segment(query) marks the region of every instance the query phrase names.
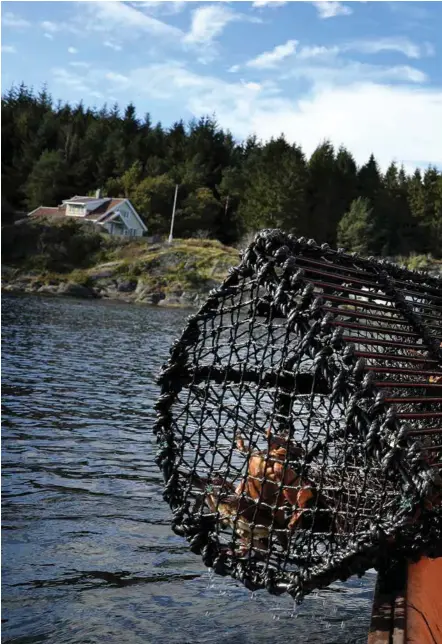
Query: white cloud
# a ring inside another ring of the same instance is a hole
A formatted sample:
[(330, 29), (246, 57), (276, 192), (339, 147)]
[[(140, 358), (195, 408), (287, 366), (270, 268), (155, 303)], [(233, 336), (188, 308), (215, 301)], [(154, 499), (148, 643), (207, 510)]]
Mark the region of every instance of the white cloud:
[(53, 33), (57, 32), (61, 30), (61, 26), (58, 24), (51, 21), (42, 21), (40, 24), (43, 29), (47, 32)]
[(4, 53), (8, 53), (12, 54), (16, 53), (16, 49), (14, 46), (8, 45), (2, 45), (1, 48), (1, 52)]
[(410, 58), (419, 58), (424, 54), (425, 50), (418, 45), (406, 38), (398, 37), (394, 37), (390, 38), (382, 38), (371, 40), (360, 40), (346, 45), (341, 49), (349, 51), (355, 51), (368, 54), (374, 54), (386, 51), (393, 51), (401, 53)]
[(122, 46), (112, 41), (105, 40), (103, 43), (104, 46), (112, 49), (115, 51), (120, 51), (122, 50)]
[(2, 15), (2, 19), (1, 21), (3, 26), (6, 26), (12, 28), (18, 28), (18, 29), (30, 27), (31, 23), (27, 20), (20, 17), (11, 12), (6, 12)]
[(287, 4), (287, 0), (255, 0), (252, 4), (253, 9), (254, 8), (258, 8), (269, 7), (275, 8), (282, 5)]
[(186, 6), (186, 2), (177, 0), (176, 1), (170, 0), (153, 0), (149, 1), (137, 2), (136, 1), (135, 6), (140, 7), (151, 13), (174, 14), (180, 13)]
[(185, 42), (190, 43), (196, 43), (203, 44), (210, 43), (216, 36), (220, 34), (226, 25), (230, 22), (238, 18), (238, 15), (222, 3), (205, 5), (196, 8), (192, 15), (191, 30), (185, 35)]
[(113, 82), (119, 85), (126, 85), (130, 84), (129, 78), (128, 77), (118, 73), (113, 72), (109, 72), (105, 74), (105, 78), (108, 80)]
[(93, 90), (89, 86), (86, 79), (83, 78), (76, 74), (71, 73), (70, 71), (63, 68), (55, 68), (51, 71), (56, 82), (78, 93), (80, 99), (82, 94), (88, 94)]
[(73, 55), (78, 53), (78, 49), (75, 49), (77, 48), (70, 46), (72, 47), (68, 47), (68, 53), (73, 54)]
[(360, 82), (390, 82), (423, 83), (428, 80), (426, 74), (420, 70), (407, 65), (389, 66), (375, 65), (337, 58), (331, 60), (314, 59), (300, 60), (286, 72), (280, 76), (280, 80), (300, 79), (307, 80), (312, 86), (346, 86)]
[(336, 0), (320, 0), (313, 3), (317, 10), (318, 14), (321, 19), (326, 19), (334, 17), (341, 15), (348, 15), (352, 14), (353, 10), (348, 6), (341, 3)]
[(340, 49), (338, 46), (329, 47), (321, 46), (303, 46), (297, 54), (297, 58), (304, 59), (330, 58), (335, 56), (339, 53)]
[(231, 66), (228, 70), (229, 73), (235, 73), (239, 71), (240, 67), (240, 65), (236, 65), (238, 64)]
[[(433, 90), (402, 85), (387, 85), (387, 79), (408, 76), (398, 74), (398, 67), (378, 75), (378, 80), (362, 77), (361, 82), (353, 79), (346, 84), (314, 84), (309, 95), (300, 100), (279, 95), (277, 86), (268, 82), (257, 83), (227, 82), (209, 75), (197, 75), (178, 63), (164, 63), (133, 70), (126, 78), (131, 87), (136, 88), (148, 98), (167, 101), (174, 100), (178, 93), (183, 107), (196, 117), (215, 112), (218, 120), (223, 127), (228, 128), (240, 139), (254, 132), (265, 140), (284, 132), (288, 140), (300, 144), (309, 156), (321, 140), (329, 139), (337, 146), (343, 143), (350, 149), (359, 163), (365, 163), (373, 151), (382, 168), (386, 168), (394, 157), (411, 165), (424, 162), (442, 164), (442, 130), (439, 126), (442, 107), (442, 90)], [(120, 89), (125, 95), (127, 84)], [(358, 72), (354, 70), (357, 79)]]
[(293, 40), (289, 40), (284, 44), (276, 46), (272, 51), (264, 52), (246, 63), (246, 66), (261, 69), (274, 67), (279, 62), (291, 55), (295, 53), (296, 47), (299, 41)]
[(44, 32), (44, 36), (52, 41), (54, 34), (62, 32), (67, 32), (73, 34), (77, 36), (84, 36), (84, 26), (77, 27), (74, 23), (60, 22), (55, 22), (46, 20), (39, 23), (40, 26)]
[(68, 63), (70, 64), (69, 65), (76, 68), (82, 68), (87, 69), (91, 67), (90, 63), (79, 61), (72, 61)]
[(404, 37), (385, 37), (387, 38), (369, 39), (353, 41), (331, 47), (319, 46), (305, 46), (300, 49), (297, 54), (297, 58), (305, 59), (332, 58), (341, 53), (354, 52), (365, 54), (375, 54), (387, 51), (392, 51), (400, 53), (409, 58), (418, 59), (424, 56), (432, 55), (434, 52), (430, 43), (425, 43), (421, 46)]
[(121, 37), (125, 35), (133, 39), (134, 34), (145, 33), (156, 36), (167, 37), (173, 39), (182, 39), (183, 33), (181, 30), (144, 13), (133, 6), (124, 3), (117, 0), (117, 1), (106, 2), (97, 1), (81, 3), (85, 8), (89, 15), (89, 21), (83, 14), (82, 19), (85, 28), (89, 31), (94, 31), (109, 34), (113, 31)]

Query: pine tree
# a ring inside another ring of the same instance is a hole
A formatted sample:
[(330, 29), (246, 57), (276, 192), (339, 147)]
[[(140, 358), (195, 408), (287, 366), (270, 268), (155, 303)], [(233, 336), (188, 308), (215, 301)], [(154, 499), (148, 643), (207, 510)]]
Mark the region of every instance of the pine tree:
[(264, 227), (275, 227), (302, 234), (306, 230), (308, 218), (306, 212), (305, 189), (307, 177), (307, 169), (304, 155), (300, 149), (287, 143), (283, 137), (269, 141), (263, 148), (258, 148), (251, 153), (246, 162), (244, 170), (245, 174), (245, 188), (244, 197), (238, 210), (247, 230), (256, 231)]
[(305, 233), (310, 237), (314, 237), (318, 243), (326, 242), (334, 243), (336, 235), (336, 225), (342, 215), (338, 211), (337, 172), (334, 149), (330, 142), (326, 141), (316, 148), (308, 162), (307, 207), (308, 216), (307, 220), (308, 228)]
[(66, 196), (66, 185), (67, 165), (62, 153), (59, 151), (50, 151), (46, 150), (41, 155), (34, 167), (29, 177), (25, 187), (26, 201), (29, 211), (41, 205), (52, 206), (58, 205)]
[[(441, 254), (442, 230), (442, 175), (436, 168), (428, 168), (423, 175), (419, 170), (409, 177), (393, 163), (382, 176), (373, 154), (359, 170), (350, 151), (342, 147), (335, 152), (330, 142), (320, 144), (307, 162), (301, 149), (281, 136), (264, 143), (253, 134), (240, 144), (209, 115), (186, 124), (179, 120), (166, 130), (160, 123), (153, 125), (149, 113), (139, 120), (132, 102), (121, 112), (118, 105), (89, 108), (81, 102), (76, 105), (54, 102), (45, 86), (37, 93), (22, 83), (5, 91), (2, 96), (2, 198), (12, 211), (44, 205), (56, 205), (73, 194), (88, 194), (101, 187), (109, 196), (129, 196), (145, 217), (151, 231), (168, 234), (175, 185), (179, 184), (177, 220), (183, 234), (197, 234), (201, 231), (232, 245), (242, 236), (264, 227), (276, 227), (334, 245), (349, 235), (352, 246), (363, 249), (364, 243), (357, 237), (363, 229), (369, 236), (364, 247), (379, 255), (407, 254), (411, 252)], [(356, 213), (356, 226), (351, 226), (348, 213)], [(370, 215), (360, 214), (371, 209)]]
[(372, 248), (373, 238), (372, 238), (374, 226), (372, 215), (372, 211), (368, 199), (360, 197), (353, 201), (348, 212), (344, 214), (338, 225), (338, 231), (337, 240), (339, 246), (351, 251), (366, 255), (369, 254)]

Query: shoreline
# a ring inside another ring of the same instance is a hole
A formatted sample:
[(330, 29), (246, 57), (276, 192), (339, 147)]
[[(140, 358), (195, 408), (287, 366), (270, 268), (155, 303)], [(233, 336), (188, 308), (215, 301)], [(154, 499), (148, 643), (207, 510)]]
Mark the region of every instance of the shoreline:
[(2, 281), (1, 290), (2, 294), (42, 296), (57, 298), (66, 298), (88, 300), (96, 300), (146, 306), (152, 306), (159, 308), (189, 309), (194, 310), (198, 309), (205, 300), (209, 292), (177, 295), (153, 294), (149, 297), (140, 297), (134, 292), (120, 292), (114, 289), (112, 292), (100, 293), (93, 288), (70, 282), (62, 282), (57, 286), (45, 285), (39, 286), (24, 286), (20, 283), (9, 282), (5, 284)]
[[(239, 251), (215, 240), (197, 239), (176, 239), (170, 244), (164, 241), (154, 243), (145, 239), (113, 239), (103, 236), (92, 240), (98, 243), (97, 249), (88, 251), (90, 239), (80, 230), (74, 235), (61, 226), (50, 227), (42, 223), (26, 223), (10, 230), (9, 251), (4, 254), (4, 263), (1, 267), (2, 292), (31, 293), (92, 299), (98, 298), (172, 308), (199, 308), (206, 300), (211, 290), (220, 286), (228, 275), (229, 269), (239, 263)], [(45, 235), (54, 235), (55, 239), (44, 245)]]

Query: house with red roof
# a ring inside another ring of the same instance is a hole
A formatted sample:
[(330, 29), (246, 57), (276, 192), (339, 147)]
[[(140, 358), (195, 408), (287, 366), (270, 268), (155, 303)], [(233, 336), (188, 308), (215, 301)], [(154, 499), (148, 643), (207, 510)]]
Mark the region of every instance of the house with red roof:
[(50, 207), (40, 206), (27, 215), (32, 218), (63, 219), (67, 217), (77, 218), (82, 221), (88, 222), (101, 227), (112, 235), (118, 235), (140, 237), (147, 233), (147, 227), (128, 198), (101, 197), (99, 190), (94, 197), (86, 196), (75, 196), (62, 202), (58, 207)]

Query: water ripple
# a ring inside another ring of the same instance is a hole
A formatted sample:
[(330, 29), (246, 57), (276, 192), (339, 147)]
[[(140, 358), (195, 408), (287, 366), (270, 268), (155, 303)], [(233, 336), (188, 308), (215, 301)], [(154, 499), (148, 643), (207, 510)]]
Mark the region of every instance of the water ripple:
[(299, 643), (325, 644), (366, 641), (374, 578), (372, 574), (311, 596), (298, 610), (288, 597), (275, 598), (263, 592), (252, 594), (230, 579), (212, 577), (182, 539), (170, 532), (170, 511), (162, 499), (162, 480), (155, 464), (152, 432), (153, 403), (158, 393), (154, 380), (173, 339), (178, 336), (186, 320), (184, 312), (111, 303), (29, 297), (5, 296), (2, 309), (3, 505), (2, 583), (3, 587), (3, 642), (18, 644), (86, 644), (105, 641), (109, 644), (174, 643), (260, 644), (278, 639)]

